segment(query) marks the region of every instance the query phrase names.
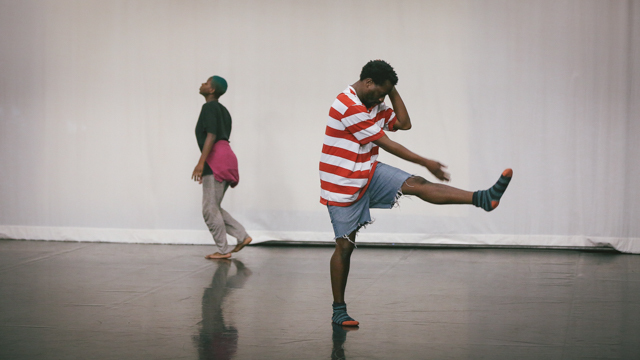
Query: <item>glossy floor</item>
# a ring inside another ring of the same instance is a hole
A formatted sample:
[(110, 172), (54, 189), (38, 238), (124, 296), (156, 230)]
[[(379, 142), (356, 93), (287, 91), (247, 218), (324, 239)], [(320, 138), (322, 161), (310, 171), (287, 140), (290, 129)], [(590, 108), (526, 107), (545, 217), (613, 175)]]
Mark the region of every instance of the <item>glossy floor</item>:
[(399, 249), (359, 248), (354, 252), (346, 298), (350, 314), (362, 323), (358, 330), (348, 331), (330, 324), (331, 304), (328, 264), (332, 249), (327, 247), (247, 247), (232, 260), (204, 260), (211, 247), (12, 241), (0, 241), (0, 359), (509, 359), (640, 359), (640, 256), (607, 252), (483, 249)]

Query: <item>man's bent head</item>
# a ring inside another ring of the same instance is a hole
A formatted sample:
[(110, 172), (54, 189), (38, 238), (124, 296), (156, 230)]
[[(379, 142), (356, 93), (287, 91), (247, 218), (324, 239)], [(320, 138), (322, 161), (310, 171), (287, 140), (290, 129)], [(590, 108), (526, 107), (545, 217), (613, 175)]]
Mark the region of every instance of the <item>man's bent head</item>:
[(386, 62), (382, 60), (371, 60), (362, 69), (359, 80), (356, 87), (356, 91), (359, 98), (365, 107), (370, 108), (383, 102), (385, 97), (389, 94), (398, 81), (397, 75), (393, 68)]
[(395, 71), (390, 64), (382, 60), (372, 60), (367, 63), (362, 69), (360, 76), (360, 81), (364, 81), (365, 79), (369, 78), (377, 85), (385, 85), (386, 81), (389, 81), (393, 86), (397, 85), (398, 79), (397, 75)]

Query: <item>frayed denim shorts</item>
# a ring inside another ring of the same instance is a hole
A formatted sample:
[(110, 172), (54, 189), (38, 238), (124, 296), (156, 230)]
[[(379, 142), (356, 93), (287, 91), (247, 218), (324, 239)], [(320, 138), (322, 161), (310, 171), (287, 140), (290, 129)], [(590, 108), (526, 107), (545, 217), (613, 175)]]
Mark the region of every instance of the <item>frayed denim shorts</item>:
[(340, 238), (345, 238), (350, 234), (371, 223), (370, 208), (376, 208), (389, 209), (393, 207), (402, 194), (401, 189), (403, 184), (411, 175), (406, 172), (391, 166), (378, 162), (368, 187), (363, 195), (357, 202), (346, 207), (328, 205), (328, 209), (333, 227), (335, 236), (334, 240)]

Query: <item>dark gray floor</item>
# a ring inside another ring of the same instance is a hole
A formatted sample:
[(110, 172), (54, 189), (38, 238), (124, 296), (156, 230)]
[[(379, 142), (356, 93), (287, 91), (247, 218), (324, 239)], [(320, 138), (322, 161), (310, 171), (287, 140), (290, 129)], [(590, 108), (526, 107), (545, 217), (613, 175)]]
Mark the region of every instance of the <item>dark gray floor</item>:
[(231, 261), (210, 261), (203, 258), (213, 247), (10, 241), (0, 241), (0, 359), (332, 359), (640, 359), (640, 256), (592, 252), (545, 250), (466, 249), (391, 249), (359, 248), (354, 253), (347, 293), (348, 312), (362, 323), (358, 330), (347, 332), (330, 324), (331, 297), (327, 264), (333, 249), (325, 247), (247, 247)]

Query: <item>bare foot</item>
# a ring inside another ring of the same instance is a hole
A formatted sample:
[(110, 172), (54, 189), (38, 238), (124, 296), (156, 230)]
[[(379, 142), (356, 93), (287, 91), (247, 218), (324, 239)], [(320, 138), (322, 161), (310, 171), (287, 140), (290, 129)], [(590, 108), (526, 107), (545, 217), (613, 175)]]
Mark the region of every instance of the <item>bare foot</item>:
[(210, 254), (205, 256), (206, 259), (227, 259), (231, 258), (231, 253), (223, 254), (216, 252), (217, 253)]
[(236, 245), (236, 246), (232, 252), (237, 252), (241, 250), (244, 247), (250, 243), (251, 243), (252, 239), (251, 237), (247, 237), (247, 238), (243, 240), (243, 242)]

